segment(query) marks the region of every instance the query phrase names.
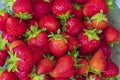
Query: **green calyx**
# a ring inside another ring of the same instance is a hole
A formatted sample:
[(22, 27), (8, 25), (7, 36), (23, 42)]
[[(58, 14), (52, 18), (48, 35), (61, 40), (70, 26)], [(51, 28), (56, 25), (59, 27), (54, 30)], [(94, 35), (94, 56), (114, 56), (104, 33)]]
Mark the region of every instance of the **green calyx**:
[(62, 30), (63, 32), (66, 31), (66, 23), (68, 19), (70, 16), (70, 14), (68, 10), (65, 14), (58, 15), (58, 17), (60, 20), (62, 26)]
[(60, 40), (63, 39), (67, 44), (67, 39), (66, 41), (67, 36), (64, 36), (59, 33), (61, 33), (60, 29), (58, 29), (57, 34), (52, 33), (49, 35), (47, 36), (51, 39), (48, 40), (56, 39), (54, 40)]
[(10, 57), (8, 58), (6, 62), (7, 66), (7, 68), (8, 72), (12, 71), (13, 72), (17, 71), (18, 73), (17, 65), (17, 61), (21, 60), (15, 55), (18, 53), (14, 53), (12, 49), (12, 46), (10, 44), (9, 49), (10, 49), (8, 53), (9, 53)]
[(111, 10), (115, 9), (115, 3), (114, 5), (115, 0), (106, 0), (106, 2), (108, 6), (109, 10)]
[(6, 11), (4, 8), (0, 10), (0, 15), (4, 16)]
[(96, 20), (96, 23), (98, 26), (99, 22), (103, 21), (107, 21), (106, 15), (104, 13), (103, 15), (103, 10), (100, 10), (100, 13), (98, 13), (91, 17), (91, 20)]
[(50, 0), (43, 0), (46, 2), (50, 2)]
[(4, 50), (6, 45), (8, 44), (8, 40), (2, 38), (2, 33), (0, 31), (0, 50)]
[(20, 23), (23, 19), (24, 20), (32, 19), (32, 15), (27, 12), (23, 13), (21, 12), (17, 14), (15, 14), (15, 16), (20, 18)]
[(73, 5), (75, 9), (79, 10), (81, 7), (79, 4), (75, 3)]
[(54, 61), (54, 56), (50, 55), (43, 55), (44, 58), (47, 58), (51, 60), (52, 61)]
[(118, 75), (114, 77), (104, 78), (102, 79), (105, 80), (119, 80), (120, 78), (120, 74), (118, 74)]
[(3, 67), (0, 66), (0, 73), (1, 75), (3, 71)]
[(84, 35), (88, 36), (88, 41), (90, 41), (94, 39), (96, 40), (100, 40), (99, 36), (98, 36), (96, 31), (98, 31), (96, 29), (90, 30), (84, 29), (85, 34)]
[(120, 40), (117, 41), (109, 44), (110, 47), (116, 47), (114, 46), (120, 44)]
[(37, 37), (35, 36), (41, 32), (47, 31), (46, 30), (46, 28), (39, 29), (38, 26), (37, 22), (35, 26), (30, 26), (30, 31), (28, 28), (24, 36), (26, 39), (27, 37), (27, 41), (32, 38)]

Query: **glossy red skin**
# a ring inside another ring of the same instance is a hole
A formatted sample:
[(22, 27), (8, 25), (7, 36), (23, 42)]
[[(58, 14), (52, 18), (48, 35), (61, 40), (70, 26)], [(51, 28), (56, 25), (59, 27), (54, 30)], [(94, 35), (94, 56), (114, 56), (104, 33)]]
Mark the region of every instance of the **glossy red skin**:
[(107, 61), (107, 67), (105, 71), (103, 73), (102, 71), (102, 76), (106, 78), (114, 77), (118, 75), (119, 73), (119, 69), (117, 65), (111, 60), (113, 59), (108, 58)]
[(109, 44), (117, 42), (119, 39), (120, 35), (118, 30), (112, 26), (108, 26), (110, 27), (107, 27), (104, 31), (103, 35), (106, 42)]
[(43, 16), (49, 13), (50, 13), (51, 7), (52, 6), (48, 3), (44, 1), (38, 0), (39, 1), (34, 1), (35, 11), (34, 9), (35, 13), (34, 11), (34, 17), (38, 20)]
[(16, 36), (20, 36), (24, 34), (26, 30), (26, 22), (22, 20), (20, 24), (20, 19), (15, 17), (10, 17), (7, 19), (6, 26), (6, 30), (8, 34)]
[(88, 36), (84, 35), (86, 33), (83, 33), (85, 32), (81, 33), (78, 37), (79, 44), (81, 45), (79, 49), (79, 51), (82, 55), (86, 55), (90, 54), (99, 47), (100, 43), (100, 40), (98, 40), (94, 39), (90, 41), (88, 40)]
[(29, 44), (27, 45), (37, 46), (41, 48), (45, 54), (49, 54), (50, 52), (48, 41), (49, 39), (48, 38), (48, 34), (45, 32), (41, 32), (37, 34), (36, 37), (34, 37), (30, 39), (29, 39), (27, 43)]
[(5, 63), (6, 59), (8, 55), (9, 54), (5, 51), (0, 51), (0, 66), (3, 66)]
[(10, 17), (9, 13), (5, 12), (3, 17), (3, 15), (0, 15), (0, 30), (2, 31), (6, 31), (6, 21), (8, 18), (9, 17)]
[(41, 18), (39, 21), (39, 28), (46, 28), (46, 31), (49, 33), (53, 32), (54, 33), (58, 32), (57, 31), (60, 27), (60, 23), (58, 19), (57, 19), (52, 15), (46, 15), (42, 17)]
[(89, 72), (88, 74), (88, 78), (89, 80), (91, 76), (92, 77), (96, 79), (94, 80), (102, 80), (102, 78), (98, 75), (93, 74), (95, 73)]
[(66, 25), (66, 33), (67, 31), (70, 35), (74, 35), (74, 36), (82, 32), (84, 27), (84, 25), (83, 21), (76, 17), (71, 17), (73, 18), (68, 19)]
[(69, 11), (70, 15), (73, 11), (73, 9), (72, 2), (71, 2), (68, 0), (55, 0), (54, 5), (53, 3), (52, 10), (53, 14), (58, 16), (59, 15), (64, 14)]
[(73, 56), (67, 55), (63, 55), (65, 56), (60, 57), (56, 64), (55, 68), (53, 70), (50, 74), (53, 78), (63, 78), (61, 77), (67, 78), (73, 76), (75, 73), (74, 61), (72, 57)]
[(54, 67), (53, 61), (47, 58), (44, 58), (40, 60), (37, 66), (37, 73), (41, 75), (42, 74), (46, 74), (52, 71)]
[[(84, 7), (83, 12), (84, 15), (90, 17), (91, 17), (95, 14), (100, 12), (100, 10), (103, 10), (103, 13), (106, 14), (108, 13), (108, 7), (105, 1), (106, 0), (89, 0)], [(98, 5), (99, 5), (99, 6), (98, 7)]]
[(26, 71), (32, 68), (33, 66), (33, 58), (34, 60), (33, 54), (31, 50), (28, 46), (24, 45), (20, 45), (18, 46), (13, 49), (14, 53), (16, 53), (17, 58), (19, 58), (21, 59), (17, 61), (17, 67), (18, 71)]
[(49, 43), (50, 50), (53, 55), (57, 57), (59, 57), (66, 53), (67, 51), (67, 47), (68, 49), (67, 43), (62, 39), (57, 39), (59, 40), (53, 39), (51, 39)]
[(26, 13), (26, 12), (32, 15), (33, 15), (34, 11), (32, 10), (34, 10), (33, 1), (31, 0), (16, 0), (13, 5), (12, 10), (15, 14), (19, 14), (21, 12), (22, 13)]
[(44, 54), (42, 49), (37, 46), (29, 46), (32, 51), (32, 52), (34, 56), (34, 64), (37, 64), (41, 59), (43, 55)]
[(81, 4), (85, 3), (90, 0), (74, 0), (76, 3)]
[(19, 80), (17, 76), (16, 77), (15, 73), (11, 72), (9, 72), (6, 70), (5, 69), (2, 73), (1, 75), (0, 73), (0, 80)]
[(15, 72), (15, 73), (20, 80), (31, 80), (29, 76), (33, 69), (32, 67), (31, 69), (30, 69), (26, 71), (21, 72), (19, 71), (20, 72)]
[(83, 19), (84, 15), (83, 17), (83, 7), (81, 7), (78, 9), (74, 8), (73, 10), (73, 14), (77, 17), (80, 17), (78, 18)]

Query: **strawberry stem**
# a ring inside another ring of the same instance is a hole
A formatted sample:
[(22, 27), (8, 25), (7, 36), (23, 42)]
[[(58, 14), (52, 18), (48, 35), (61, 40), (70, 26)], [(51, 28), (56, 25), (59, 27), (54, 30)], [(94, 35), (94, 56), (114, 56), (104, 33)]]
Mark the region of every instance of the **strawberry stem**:
[(109, 10), (111, 10), (115, 9), (115, 3), (114, 5), (115, 0), (106, 0)]

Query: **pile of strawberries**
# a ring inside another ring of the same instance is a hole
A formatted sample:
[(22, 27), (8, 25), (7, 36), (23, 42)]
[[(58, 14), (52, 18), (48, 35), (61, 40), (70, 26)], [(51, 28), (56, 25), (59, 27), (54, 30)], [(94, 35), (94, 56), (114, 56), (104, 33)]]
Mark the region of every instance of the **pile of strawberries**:
[[(8, 8), (12, 10), (12, 14), (3, 9), (0, 12), (0, 67), (0, 80), (119, 80), (119, 67), (115, 64), (111, 58), (112, 50), (111, 52), (111, 47), (113, 47), (119, 43), (119, 39), (120, 33), (116, 28), (108, 24), (109, 21), (107, 16), (109, 10), (113, 7), (111, 2), (106, 2), (106, 0), (3, 0), (4, 5), (8, 5)], [(107, 1), (113, 1), (109, 0)]]

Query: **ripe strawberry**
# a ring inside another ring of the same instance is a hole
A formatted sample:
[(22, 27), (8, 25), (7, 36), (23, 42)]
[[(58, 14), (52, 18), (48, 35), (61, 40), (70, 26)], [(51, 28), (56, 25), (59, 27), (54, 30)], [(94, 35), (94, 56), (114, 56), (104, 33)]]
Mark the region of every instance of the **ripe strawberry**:
[(66, 14), (68, 12), (70, 15), (73, 11), (73, 8), (72, 3), (68, 0), (55, 0), (54, 4), (53, 5), (52, 10), (53, 14), (58, 16), (59, 15)]
[[(97, 13), (101, 12), (99, 11), (102, 10), (103, 10), (103, 13), (106, 14), (108, 13), (108, 7), (105, 1), (106, 0), (89, 0), (84, 7), (83, 12), (84, 15), (90, 17), (91, 17)], [(99, 5), (99, 6), (98, 7), (98, 5)]]
[(34, 4), (35, 8), (34, 7), (35, 11), (34, 9), (35, 13), (34, 11), (34, 17), (38, 20), (43, 16), (49, 13), (51, 9), (51, 8), (50, 4), (42, 0), (37, 0), (33, 2), (35, 3)]
[(9, 54), (5, 51), (1, 51), (0, 49), (0, 66), (3, 66), (4, 65), (8, 55)]
[(16, 47), (12, 50), (10, 46), (9, 56), (10, 54), (10, 56), (7, 61), (7, 65), (8, 63), (7, 67), (8, 71), (12, 71), (11, 70), (14, 72), (15, 71), (26, 71), (30, 69), (31, 67), (32, 69), (33, 63), (33, 54), (29, 47), (26, 45), (20, 45)]
[(109, 44), (111, 44), (112, 47), (114, 43), (115, 44), (119, 39), (120, 35), (118, 30), (112, 26), (107, 27), (104, 31), (104, 33), (103, 33), (105, 41)]
[(42, 17), (41, 18), (39, 21), (39, 28), (46, 28), (46, 31), (49, 33), (53, 32), (54, 33), (58, 32), (57, 31), (60, 27), (60, 22), (52, 15), (46, 15)]
[(85, 3), (90, 0), (74, 0), (76, 3), (81, 4)]
[(54, 78), (63, 78), (61, 77), (67, 78), (73, 76), (75, 73), (74, 61), (72, 56), (68, 55), (63, 55), (65, 56), (60, 57), (56, 64), (55, 68), (53, 70), (50, 74), (50, 76), (52, 76)]
[(15, 73), (11, 72), (9, 72), (6, 70), (5, 70), (1, 72), (0, 75), (0, 80), (19, 80), (17, 76), (16, 77)]
[(50, 53), (48, 41), (48, 35), (45, 31), (46, 29), (45, 28), (39, 29), (37, 23), (35, 26), (31, 26), (29, 31), (29, 29), (28, 29), (25, 34), (25, 37), (27, 40), (28, 45), (35, 46), (37, 46), (41, 48), (45, 54), (49, 54)]
[(49, 56), (51, 57), (47, 57), (40, 60), (37, 66), (37, 73), (40, 74), (46, 74), (52, 71), (54, 67), (53, 60), (53, 56)]
[(102, 72), (106, 69), (107, 65), (107, 64), (103, 51), (100, 49), (98, 49), (96, 53), (95, 51), (95, 54), (91, 57), (90, 64), (90, 68), (91, 68), (96, 71), (98, 72)]
[(107, 67), (104, 71), (103, 73), (102, 71), (102, 76), (106, 78), (114, 77), (118, 75), (119, 73), (119, 69), (117, 65), (111, 60), (113, 59), (108, 58), (107, 61)]
[(6, 31), (6, 21), (10, 15), (8, 14), (10, 13), (6, 12), (3, 8), (1, 11), (0, 9), (0, 30), (2, 31)]
[(49, 36), (50, 38), (49, 44), (50, 50), (54, 56), (59, 57), (66, 53), (67, 51), (67, 47), (68, 49), (66, 38), (62, 35), (60, 33), (60, 29), (59, 31), (58, 29), (57, 34), (53, 34), (52, 32)]
[(102, 10), (101, 9), (100, 13), (98, 13), (92, 16), (91, 18), (92, 20), (91, 19), (92, 25), (93, 27), (99, 30), (104, 30), (108, 25), (108, 20), (105, 14), (104, 15)]
[(22, 20), (21, 22), (20, 19), (15, 17), (10, 17), (7, 19), (6, 26), (6, 30), (8, 34), (16, 36), (20, 36), (23, 35), (26, 30), (26, 22)]
[(94, 31), (96, 30), (87, 30), (85, 29), (83, 33), (79, 34), (78, 39), (80, 46), (79, 50), (81, 54), (85, 55), (89, 54), (95, 50), (97, 49), (100, 44), (100, 40), (96, 32)]
[(87, 77), (88, 75), (87, 80), (102, 80), (102, 78), (98, 75), (95, 74), (91, 72), (89, 73), (88, 73)]
[(84, 65), (79, 68), (77, 68), (77, 74), (80, 75), (80, 76), (85, 74), (88, 70), (88, 62), (86, 58), (80, 58), (79, 64), (80, 64)]
[(23, 19), (27, 20), (25, 19), (31, 19), (33, 14), (34, 14), (33, 8), (34, 9), (33, 5), (33, 1), (31, 0), (15, 0), (14, 4), (13, 2), (12, 10), (16, 15), (18, 17), (22, 19)]
[(76, 17), (71, 17), (73, 18), (68, 19), (66, 23), (66, 32), (67, 32), (72, 35), (76, 35), (82, 32), (84, 27), (84, 25), (83, 21)]

